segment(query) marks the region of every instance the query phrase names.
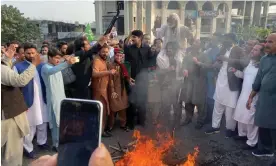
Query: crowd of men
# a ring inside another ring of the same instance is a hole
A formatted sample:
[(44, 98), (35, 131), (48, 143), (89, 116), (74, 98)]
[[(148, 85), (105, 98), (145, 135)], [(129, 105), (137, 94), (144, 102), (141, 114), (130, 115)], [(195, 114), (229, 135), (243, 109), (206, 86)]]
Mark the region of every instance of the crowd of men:
[[(51, 129), (52, 145), (52, 150), (57, 152), (59, 136), (60, 102), (65, 98), (74, 98), (100, 100), (103, 106), (102, 137), (111, 137), (117, 115), (120, 122), (120, 129), (127, 132), (134, 129), (136, 125), (146, 126), (150, 123), (168, 125), (171, 110), (173, 107), (174, 114), (171, 126), (175, 128), (192, 123), (195, 110), (197, 110), (197, 116), (195, 129), (200, 130), (206, 124), (211, 123), (211, 127), (206, 130), (205, 134), (214, 134), (220, 132), (220, 125), (223, 114), (225, 114), (226, 124), (225, 138), (232, 138), (246, 142), (243, 150), (255, 150), (251, 153), (255, 156), (274, 156), (274, 144), (276, 140), (276, 112), (276, 33), (270, 34), (265, 41), (249, 40), (242, 44), (237, 40), (237, 36), (233, 33), (221, 34), (215, 32), (207, 43), (194, 38), (189, 28), (179, 24), (179, 18), (176, 14), (172, 14), (168, 17), (167, 24), (152, 30), (155, 38), (152, 44), (150, 36), (139, 30), (133, 30), (128, 37), (122, 40), (107, 35), (101, 37), (96, 43), (90, 44), (86, 37), (80, 37), (71, 43), (61, 42), (55, 47), (45, 41), (40, 50), (33, 43), (19, 43), (14, 41), (2, 46), (1, 71), (1, 110), (2, 138), (1, 136), (2, 161), (3, 165), (22, 165), (23, 148), (25, 156), (35, 158), (33, 143), (35, 135), (38, 147), (42, 149), (48, 149), (47, 138), (47, 127)], [(181, 123), (183, 102), (185, 106), (185, 120)]]

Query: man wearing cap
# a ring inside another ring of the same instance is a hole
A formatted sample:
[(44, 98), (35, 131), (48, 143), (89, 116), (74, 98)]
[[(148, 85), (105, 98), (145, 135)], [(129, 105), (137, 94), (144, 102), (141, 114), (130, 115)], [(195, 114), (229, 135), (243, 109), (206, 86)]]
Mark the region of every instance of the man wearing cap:
[(218, 133), (220, 130), (220, 125), (223, 113), (225, 112), (226, 122), (226, 138), (233, 137), (236, 126), (236, 122), (233, 118), (234, 109), (235, 109), (239, 95), (242, 85), (242, 79), (235, 76), (235, 74), (228, 69), (234, 68), (238, 70), (243, 70), (241, 63), (236, 62), (226, 61), (225, 58), (234, 59), (240, 59), (245, 56), (243, 49), (235, 45), (237, 41), (236, 35), (232, 33), (224, 34), (224, 40), (223, 45), (220, 51), (220, 58), (218, 59), (222, 61), (222, 67), (221, 67), (218, 75), (214, 97), (215, 102), (214, 107), (212, 119), (212, 128), (207, 130), (205, 133), (210, 134)]
[(126, 125), (126, 110), (128, 107), (128, 100), (126, 83), (131, 84), (133, 83), (131, 78), (129, 76), (127, 69), (123, 63), (124, 55), (125, 57), (123, 49), (118, 48), (114, 48), (114, 54), (115, 52), (114, 61), (109, 64), (109, 69), (113, 69), (117, 71), (117, 74), (113, 75), (110, 76), (110, 80), (109, 87), (110, 92), (108, 94), (110, 106), (109, 125), (109, 130), (112, 130), (113, 126), (114, 126), (116, 113), (118, 113), (118, 114), (120, 121), (120, 128), (123, 130), (128, 131), (128, 127)]

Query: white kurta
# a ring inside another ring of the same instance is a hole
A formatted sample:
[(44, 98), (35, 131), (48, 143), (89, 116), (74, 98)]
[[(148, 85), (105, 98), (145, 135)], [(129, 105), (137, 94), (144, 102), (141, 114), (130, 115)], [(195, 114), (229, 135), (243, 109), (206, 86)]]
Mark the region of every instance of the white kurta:
[[(258, 95), (255, 96), (251, 105), (251, 109), (249, 111), (246, 107), (246, 104), (249, 96), (252, 90), (252, 84), (254, 83), (256, 75), (257, 75), (258, 69), (253, 65), (252, 60), (244, 70), (243, 75), (243, 84), (241, 93), (239, 98), (237, 104), (233, 118), (237, 121), (242, 123), (245, 124), (254, 124), (254, 120), (255, 108), (256, 103), (258, 99)], [(236, 73), (238, 72), (234, 73), (238, 76)]]
[[(239, 92), (237, 91), (232, 91), (230, 90), (228, 82), (227, 69), (228, 62), (224, 61), (223, 60), (223, 64), (218, 75), (218, 79), (217, 79), (215, 92), (214, 96), (214, 100), (219, 103), (223, 105), (231, 108), (235, 108), (237, 103)], [(226, 52), (225, 57), (227, 57), (227, 59), (230, 55), (231, 50), (230, 50)]]
[[(30, 126), (35, 126), (43, 124), (44, 122), (48, 122), (48, 116), (46, 104), (44, 103), (42, 91), (39, 74), (36, 69), (36, 72), (33, 80), (34, 90), (34, 95), (33, 104), (29, 109), (28, 107), (27, 116), (29, 123)], [(14, 71), (18, 72), (15, 66), (14, 67)]]

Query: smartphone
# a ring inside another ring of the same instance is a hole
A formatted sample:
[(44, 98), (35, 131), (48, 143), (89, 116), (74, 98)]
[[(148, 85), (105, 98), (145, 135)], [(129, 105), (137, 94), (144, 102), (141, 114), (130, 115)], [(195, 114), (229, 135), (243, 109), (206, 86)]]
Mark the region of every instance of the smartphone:
[(89, 160), (92, 153), (101, 143), (102, 119), (103, 110), (103, 106), (101, 102), (93, 100), (88, 100), (76, 99), (66, 98), (61, 103), (60, 121), (59, 136), (58, 159), (58, 166), (88, 166)]

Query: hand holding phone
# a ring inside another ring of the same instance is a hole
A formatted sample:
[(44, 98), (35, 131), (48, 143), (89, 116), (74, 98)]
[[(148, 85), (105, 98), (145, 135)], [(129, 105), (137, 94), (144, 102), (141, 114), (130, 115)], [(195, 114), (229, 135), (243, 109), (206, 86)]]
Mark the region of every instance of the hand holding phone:
[[(89, 160), (89, 162), (88, 166), (114, 166), (112, 159), (110, 154), (106, 148), (102, 143), (92, 154)], [(57, 164), (57, 158), (58, 154), (56, 154), (52, 156), (47, 155), (43, 156), (42, 156), (38, 159), (32, 162), (31, 165), (32, 166), (56, 166)]]
[(58, 166), (87, 166), (89, 162), (90, 157), (93, 151), (100, 145), (101, 141), (102, 119), (103, 105), (98, 101), (89, 100), (73, 99), (65, 99), (61, 102), (60, 123), (59, 139), (58, 156)]

